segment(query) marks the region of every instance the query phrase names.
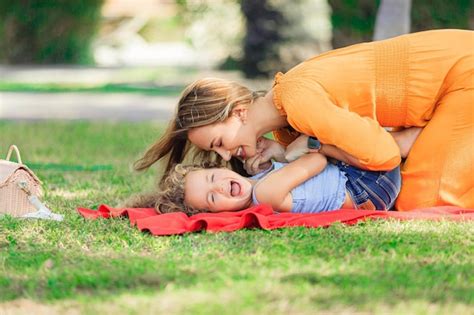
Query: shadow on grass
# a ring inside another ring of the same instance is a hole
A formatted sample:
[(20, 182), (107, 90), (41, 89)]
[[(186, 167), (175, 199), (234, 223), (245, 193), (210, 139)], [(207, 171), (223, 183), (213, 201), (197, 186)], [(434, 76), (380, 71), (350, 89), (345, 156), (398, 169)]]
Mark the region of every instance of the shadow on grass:
[(99, 296), (124, 292), (134, 289), (138, 290), (151, 288), (159, 289), (172, 282), (177, 282), (181, 285), (189, 285), (194, 283), (196, 275), (185, 269), (179, 271), (171, 265), (158, 266), (156, 260), (150, 257), (134, 256), (109, 258), (105, 257), (89, 257), (81, 255), (65, 255), (59, 251), (30, 251), (21, 253), (10, 251), (8, 257), (4, 260), (5, 271), (0, 277), (0, 301), (6, 301), (21, 298), (30, 298), (51, 300), (69, 298), (78, 294)]
[(474, 304), (474, 297), (472, 293), (474, 289), (472, 282), (468, 280), (472, 276), (473, 264), (449, 264), (442, 262), (432, 262), (424, 264), (419, 262), (412, 263), (395, 261), (386, 263), (383, 268), (368, 261), (365, 269), (359, 273), (347, 272), (334, 273), (329, 275), (324, 275), (314, 272), (293, 273), (281, 277), (280, 281), (298, 285), (305, 284), (323, 289), (328, 293), (323, 296), (313, 295), (311, 300), (324, 308), (340, 304), (349, 305), (367, 305), (373, 303), (379, 303), (394, 305), (401, 301), (422, 300), (434, 303), (458, 302), (468, 304)]

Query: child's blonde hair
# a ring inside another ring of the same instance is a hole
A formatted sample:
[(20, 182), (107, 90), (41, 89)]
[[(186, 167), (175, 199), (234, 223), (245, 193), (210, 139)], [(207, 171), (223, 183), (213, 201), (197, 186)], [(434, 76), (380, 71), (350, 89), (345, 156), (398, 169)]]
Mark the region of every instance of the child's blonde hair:
[[(253, 92), (247, 88), (237, 83), (226, 80), (214, 78), (204, 78), (196, 81), (184, 89), (180, 98), (174, 118), (170, 123), (163, 136), (150, 147), (140, 159), (135, 162), (134, 167), (138, 171), (147, 169), (157, 161), (169, 154), (169, 159), (165, 167), (164, 176), (162, 180), (165, 180), (167, 174), (175, 164), (182, 162), (186, 154), (189, 150), (187, 139), (187, 133), (192, 128), (204, 126), (223, 121), (229, 117), (233, 108), (239, 105), (250, 105), (257, 97), (262, 96), (265, 92)], [(232, 157), (231, 162), (232, 167), (238, 172), (242, 174), (244, 172), (241, 162)], [(211, 156), (216, 154), (212, 152), (199, 151), (200, 158), (205, 161), (211, 161)], [(217, 161), (220, 162), (221, 158), (217, 156)]]
[(189, 172), (202, 169), (203, 167), (196, 165), (188, 165), (176, 164), (160, 184), (161, 191), (158, 194), (158, 199), (155, 207), (160, 213), (183, 212), (190, 216), (205, 211), (204, 209), (197, 209), (186, 204), (184, 191), (185, 177)]
[(206, 168), (211, 168), (219, 166), (214, 163), (205, 163), (202, 165), (194, 164), (190, 165), (176, 164), (163, 179), (156, 191), (139, 194), (132, 196), (122, 204), (119, 206), (125, 208), (129, 207), (134, 208), (155, 208), (159, 214), (160, 213), (183, 212), (188, 215), (192, 215), (203, 212), (207, 212), (207, 209), (197, 209), (186, 204), (184, 192), (185, 176), (190, 172)]

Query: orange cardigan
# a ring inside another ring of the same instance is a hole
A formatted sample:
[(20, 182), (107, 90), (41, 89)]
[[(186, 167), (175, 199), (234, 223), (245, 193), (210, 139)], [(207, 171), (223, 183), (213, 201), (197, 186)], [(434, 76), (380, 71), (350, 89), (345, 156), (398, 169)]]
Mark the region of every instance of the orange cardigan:
[[(383, 127), (396, 127), (425, 126), (432, 116), (439, 99), (450, 91), (449, 72), (457, 62), (472, 52), (466, 52), (466, 40), (474, 41), (474, 32), (455, 30), (440, 30), (410, 34), (383, 41), (360, 44), (327, 52), (312, 58), (298, 65), (285, 74), (277, 73), (273, 88), (274, 104), (281, 114), (287, 116), (288, 123), (299, 132), (318, 137), (322, 143), (332, 144), (354, 156), (370, 170), (388, 170), (397, 166), (400, 162), (399, 148), (391, 136)], [(288, 145), (296, 136), (284, 129), (274, 132), (274, 137), (281, 143)]]

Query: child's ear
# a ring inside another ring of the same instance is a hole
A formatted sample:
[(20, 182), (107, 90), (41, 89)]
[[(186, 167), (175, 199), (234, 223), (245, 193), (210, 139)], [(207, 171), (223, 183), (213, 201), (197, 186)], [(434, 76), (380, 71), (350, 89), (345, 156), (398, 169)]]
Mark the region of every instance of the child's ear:
[(238, 118), (244, 123), (246, 123), (247, 119), (247, 115), (248, 111), (247, 106), (243, 105), (238, 105), (232, 109), (231, 114), (233, 116)]

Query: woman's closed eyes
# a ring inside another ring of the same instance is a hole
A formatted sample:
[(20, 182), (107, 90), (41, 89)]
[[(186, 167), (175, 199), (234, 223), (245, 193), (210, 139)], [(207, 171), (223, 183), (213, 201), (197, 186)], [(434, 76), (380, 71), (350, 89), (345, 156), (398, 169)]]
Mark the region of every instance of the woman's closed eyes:
[(222, 145), (222, 140), (220, 139), (218, 140), (213, 140), (210, 146), (210, 149), (212, 149), (216, 147), (221, 147)]

